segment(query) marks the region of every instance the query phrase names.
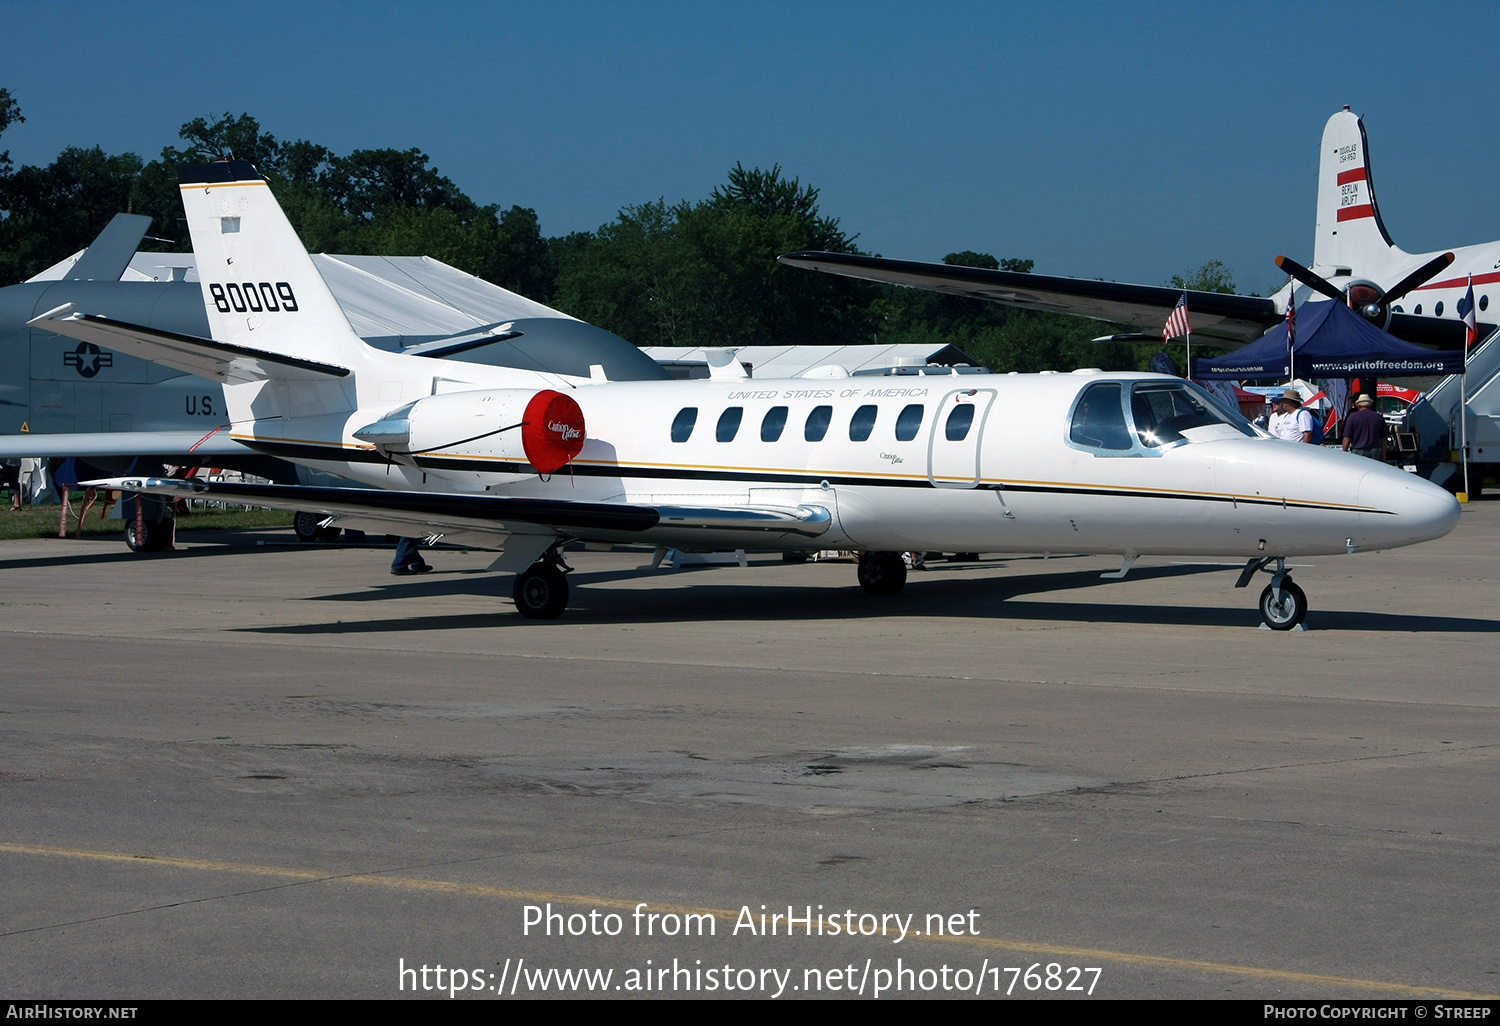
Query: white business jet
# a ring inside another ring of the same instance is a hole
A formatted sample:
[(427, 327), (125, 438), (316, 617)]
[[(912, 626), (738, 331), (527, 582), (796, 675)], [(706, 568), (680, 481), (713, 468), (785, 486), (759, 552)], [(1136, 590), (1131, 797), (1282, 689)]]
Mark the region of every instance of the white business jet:
[[(1466, 332), (1456, 307), (1473, 277), (1481, 339), (1491, 333), (1490, 291), (1500, 289), (1500, 241), (1423, 254), (1408, 254), (1395, 245), (1383, 224), (1375, 197), (1363, 120), (1346, 108), (1329, 117), (1321, 141), (1313, 261), (1311, 269), (1281, 255), (1274, 261), (1295, 280), (1268, 298), (1188, 291), (1195, 340), (1232, 347), (1249, 343), (1283, 320), (1292, 296), (1299, 306), (1320, 295), (1346, 302), (1377, 326), (1405, 340), (1446, 349), (1462, 349)], [(1156, 337), (1184, 291), (1180, 289), (824, 252), (796, 252), (779, 258), (786, 264), (841, 275), (950, 293), (1031, 309), (1051, 311), (1144, 327)]]
[(858, 549), (860, 583), (871, 595), (891, 595), (905, 584), (904, 550), (1116, 553), (1125, 574), (1140, 555), (1205, 554), (1246, 560), (1239, 587), (1263, 570), (1272, 575), (1259, 604), (1269, 626), (1287, 630), (1303, 620), (1307, 598), (1286, 574), (1285, 557), (1379, 549), (1434, 539), (1452, 530), (1460, 511), (1453, 497), (1428, 482), (1360, 457), (1267, 439), (1181, 378), (1103, 373), (857, 378), (842, 376), (753, 381), (730, 359), (708, 380), (615, 382), (431, 359), (373, 349), (355, 335), (265, 183), (248, 162), (223, 162), (183, 169), (181, 190), (196, 253), (213, 340), (170, 334), (63, 306), (36, 319), (48, 329), (224, 382), (233, 436), (251, 448), (374, 485), (372, 490), (119, 478), (100, 484), (141, 493), (208, 496), (325, 513), (329, 524), (502, 550), (492, 568), (517, 573), (513, 596), (524, 617), (555, 618), (568, 601), (561, 548), (567, 541), (630, 542), (693, 549)]

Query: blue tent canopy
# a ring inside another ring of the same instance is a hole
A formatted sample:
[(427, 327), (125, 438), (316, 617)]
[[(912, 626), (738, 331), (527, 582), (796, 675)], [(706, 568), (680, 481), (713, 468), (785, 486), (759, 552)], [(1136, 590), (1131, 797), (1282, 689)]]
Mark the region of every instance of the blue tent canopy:
[(1294, 367), (1289, 364), (1287, 348), (1288, 329), (1285, 321), (1245, 348), (1211, 359), (1194, 359), (1192, 377), (1199, 379), (1269, 379), (1288, 380), (1294, 375), (1306, 378), (1354, 378), (1461, 373), (1464, 362), (1462, 351), (1434, 351), (1399, 339), (1379, 329), (1339, 301), (1309, 302), (1298, 309)]

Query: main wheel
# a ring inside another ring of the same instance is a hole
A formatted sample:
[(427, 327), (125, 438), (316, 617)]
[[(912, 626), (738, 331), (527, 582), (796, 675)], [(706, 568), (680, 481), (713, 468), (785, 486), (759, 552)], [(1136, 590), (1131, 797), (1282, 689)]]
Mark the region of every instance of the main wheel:
[(125, 539), (127, 546), (131, 551), (139, 553), (161, 551), (169, 544), (172, 533), (172, 521), (155, 521), (147, 520), (142, 522), (143, 529), (138, 537), (135, 518), (126, 518)]
[(858, 577), (861, 587), (871, 596), (893, 596), (903, 588), (907, 578), (907, 568), (900, 552), (866, 552), (861, 554), (858, 565)]
[(334, 527), (320, 527), (321, 522), (327, 518), (326, 514), (298, 511), (294, 519), (294, 531), (299, 540), (306, 542), (330, 542), (337, 539), (341, 529)]
[(523, 617), (531, 619), (554, 619), (561, 615), (567, 604), (569, 589), (565, 576), (559, 569), (549, 563), (537, 563), (517, 576), (513, 591), (513, 597), (518, 611)]
[(1307, 612), (1308, 606), (1305, 594), (1290, 578), (1283, 578), (1281, 585), (1281, 600), (1277, 601), (1273, 587), (1268, 585), (1260, 596), (1260, 609), (1264, 623), (1274, 630), (1289, 630), (1301, 623)]

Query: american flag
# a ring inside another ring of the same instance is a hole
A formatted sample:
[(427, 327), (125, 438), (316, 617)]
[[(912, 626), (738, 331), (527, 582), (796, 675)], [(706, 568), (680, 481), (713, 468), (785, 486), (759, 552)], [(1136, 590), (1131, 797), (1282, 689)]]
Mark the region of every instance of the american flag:
[(1186, 291), (1184, 292), (1167, 320), (1163, 330), (1163, 344), (1166, 345), (1170, 339), (1190, 334), (1191, 330), (1188, 311)]
[(1466, 326), (1466, 349), (1474, 344), (1478, 338), (1477, 320), (1474, 296), (1472, 286), (1472, 274), (1468, 279), (1468, 287), (1466, 293), (1457, 304), (1457, 311), (1461, 319)]

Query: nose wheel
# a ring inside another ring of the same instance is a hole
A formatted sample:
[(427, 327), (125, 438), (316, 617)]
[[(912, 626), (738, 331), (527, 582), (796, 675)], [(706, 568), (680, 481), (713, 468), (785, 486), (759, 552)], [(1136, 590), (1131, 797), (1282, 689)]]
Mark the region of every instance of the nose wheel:
[[(1259, 606), (1263, 622), (1269, 629), (1281, 631), (1291, 630), (1301, 624), (1308, 610), (1306, 594), (1286, 573), (1284, 557), (1257, 557), (1248, 561), (1236, 583), (1235, 588), (1245, 588), (1258, 572), (1264, 571), (1272, 575), (1272, 582), (1261, 592)], [(1269, 569), (1274, 562), (1275, 570)]]
[(1273, 630), (1289, 630), (1301, 623), (1307, 612), (1308, 605), (1306, 596), (1302, 589), (1288, 577), (1283, 577), (1278, 588), (1276, 584), (1268, 585), (1261, 594), (1259, 603), (1263, 622)]

